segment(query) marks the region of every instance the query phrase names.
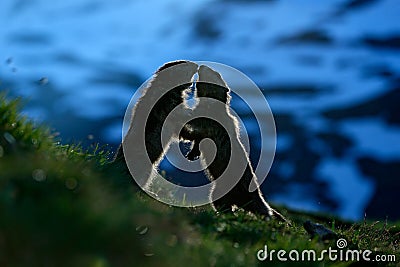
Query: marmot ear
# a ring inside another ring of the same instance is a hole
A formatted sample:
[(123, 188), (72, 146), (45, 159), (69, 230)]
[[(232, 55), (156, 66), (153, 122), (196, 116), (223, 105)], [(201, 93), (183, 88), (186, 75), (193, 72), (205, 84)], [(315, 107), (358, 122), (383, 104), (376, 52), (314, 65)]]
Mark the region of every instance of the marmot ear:
[(188, 63), (192, 61), (184, 60), (176, 60), (178, 61), (174, 61), (168, 62), (166, 63), (157, 70), (156, 73), (157, 74), (162, 71), (170, 67), (180, 64), (184, 63)]
[(205, 65), (200, 65), (198, 72), (199, 78), (198, 77), (198, 82), (210, 83), (218, 85), (227, 89), (228, 91), (228, 87), (226, 83), (222, 77), (221, 74), (209, 67)]

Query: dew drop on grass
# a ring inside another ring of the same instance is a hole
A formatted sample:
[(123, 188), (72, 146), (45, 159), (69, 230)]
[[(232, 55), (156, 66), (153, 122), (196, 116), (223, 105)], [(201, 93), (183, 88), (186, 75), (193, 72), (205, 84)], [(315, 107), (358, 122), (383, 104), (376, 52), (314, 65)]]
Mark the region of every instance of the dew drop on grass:
[(45, 181), (46, 179), (46, 174), (44, 170), (40, 169), (36, 169), (32, 172), (32, 176), (35, 181), (40, 182)]
[(144, 226), (138, 226), (137, 228), (136, 226), (136, 231), (141, 235), (143, 235), (147, 233), (148, 231), (148, 227)]
[(14, 136), (7, 132), (6, 131), (3, 135), (7, 142), (12, 145), (13, 144), (16, 142), (16, 138), (15, 140)]
[(77, 180), (73, 178), (68, 178), (67, 180), (66, 178), (65, 185), (69, 190), (72, 190), (76, 188), (78, 184)]

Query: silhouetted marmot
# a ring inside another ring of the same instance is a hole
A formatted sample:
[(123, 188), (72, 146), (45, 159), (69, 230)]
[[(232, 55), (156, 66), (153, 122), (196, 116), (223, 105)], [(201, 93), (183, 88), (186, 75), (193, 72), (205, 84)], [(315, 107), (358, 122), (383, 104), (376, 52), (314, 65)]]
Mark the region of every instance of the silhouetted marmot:
[[(222, 116), (225, 127), (218, 122), (210, 118), (202, 117), (191, 120), (184, 128), (180, 135), (185, 139), (193, 140), (193, 148), (187, 156), (191, 161), (201, 154), (205, 165), (209, 165), (205, 172), (210, 181), (213, 181), (222, 175), (228, 166), (228, 163), (232, 157), (239, 157), (241, 161), (246, 161), (245, 170), (239, 181), (232, 190), (221, 198), (214, 200), (214, 195), (218, 192), (219, 188), (218, 179), (210, 195), (214, 209), (218, 211), (222, 211), (231, 210), (234, 205), (250, 211), (264, 215), (268, 217), (274, 216), (281, 220), (285, 220), (282, 215), (270, 207), (264, 198), (260, 189), (248, 155), (243, 146), (239, 138), (239, 128), (237, 118), (232, 115), (229, 110), (230, 100), (230, 90), (219, 73), (206, 66), (200, 65), (198, 72), (198, 81), (196, 82), (197, 96), (200, 100), (197, 108), (201, 108), (202, 101), (201, 97), (212, 98), (225, 103), (225, 108), (217, 111), (226, 113)], [(205, 138), (211, 138), (216, 145), (217, 149), (217, 153), (213, 161), (207, 158), (205, 151), (201, 151), (199, 146), (200, 141)], [(256, 181), (258, 188), (253, 192), (249, 192), (249, 187), (252, 180)], [(212, 109), (212, 104), (207, 104), (206, 109)], [(237, 155), (232, 155), (231, 152), (239, 153)]]
[[(122, 166), (128, 174), (134, 172), (141, 174), (135, 177), (137, 183), (139, 179), (144, 182), (140, 186), (150, 186), (154, 177), (153, 172), (157, 170), (158, 165), (167, 151), (169, 144), (163, 149), (161, 141), (161, 133), (164, 122), (173, 109), (184, 102), (184, 97), (186, 90), (188, 90), (192, 84), (192, 79), (198, 68), (196, 63), (188, 61), (176, 61), (167, 63), (158, 69), (151, 80), (143, 90), (142, 94), (133, 109), (132, 117), (130, 126), (124, 140), (124, 146), (130, 147), (124, 154), (123, 147), (121, 144), (114, 158), (114, 163)], [(179, 140), (179, 129), (176, 130), (171, 128), (165, 129), (168, 135), (167, 139), (171, 142)], [(128, 159), (140, 160), (140, 162), (134, 163), (135, 169), (129, 172), (127, 164), (125, 164), (125, 157), (128, 153)], [(135, 127), (133, 121), (145, 124), (145, 132), (139, 127)], [(138, 148), (143, 139), (145, 142), (145, 149)], [(182, 110), (182, 118), (186, 115), (189, 110)], [(154, 104), (154, 102), (160, 95), (163, 94), (161, 98)], [(147, 150), (147, 155), (143, 155), (143, 150)], [(148, 156), (151, 163), (144, 159)], [(148, 114), (147, 118), (142, 117)]]

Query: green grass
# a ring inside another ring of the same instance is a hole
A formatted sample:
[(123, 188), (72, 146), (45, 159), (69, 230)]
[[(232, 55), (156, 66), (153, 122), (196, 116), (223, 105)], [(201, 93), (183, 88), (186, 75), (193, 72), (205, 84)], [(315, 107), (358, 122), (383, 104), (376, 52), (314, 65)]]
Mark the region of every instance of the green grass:
[(363, 222), (352, 224), (327, 215), (307, 214), (288, 210), (283, 207), (279, 208), (292, 222), (291, 226), (275, 221), (266, 221), (262, 218), (239, 210), (234, 213), (217, 215), (209, 207), (186, 209), (166, 206), (137, 191), (131, 179), (109, 164), (109, 152), (97, 146), (86, 151), (77, 146), (60, 144), (46, 127), (34, 125), (18, 114), (19, 100), (7, 101), (5, 95), (0, 95), (0, 266), (189, 266), (252, 266), (256, 265), (291, 266), (350, 266), (356, 262), (281, 262), (277, 260), (260, 262), (256, 256), (257, 251), (268, 245), (268, 250), (300, 250), (313, 249), (319, 252), (329, 247), (336, 248), (335, 240), (323, 241), (310, 237), (301, 225), (307, 220), (322, 223), (348, 241), (348, 249), (370, 249), (375, 254), (395, 254), (397, 261), (389, 266), (399, 266), (400, 254), (400, 222)]

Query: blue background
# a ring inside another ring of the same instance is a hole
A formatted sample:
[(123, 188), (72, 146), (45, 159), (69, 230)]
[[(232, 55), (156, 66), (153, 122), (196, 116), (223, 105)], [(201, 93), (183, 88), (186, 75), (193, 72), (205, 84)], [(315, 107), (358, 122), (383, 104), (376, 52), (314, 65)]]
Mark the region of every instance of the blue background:
[[(59, 133), (63, 143), (73, 142), (110, 144), (111, 150), (120, 142), (123, 115), (133, 93), (159, 66), (168, 61), (179, 59), (216, 61), (233, 66), (253, 79), (264, 92), (276, 119), (278, 140), (277, 153), (270, 175), (262, 187), (270, 201), (301, 210), (331, 212), (346, 219), (379, 218), (400, 219), (400, 210), (396, 205), (400, 188), (400, 34), (399, 14), (400, 2), (396, 0), (335, 0), (329, 1), (297, 0), (256, 1), (224, 0), (215, 1), (203, 0), (180, 1), (176, 0), (119, 0), (111, 1), (89, 0), (52, 1), (40, 0), (1, 0), (0, 8), (0, 91), (8, 91), (10, 96), (23, 96), (27, 101), (23, 112), (34, 120), (48, 124)], [(233, 104), (252, 136), (252, 160), (257, 159), (257, 146), (259, 139), (248, 110), (234, 97)], [(186, 177), (169, 168), (166, 176)]]

